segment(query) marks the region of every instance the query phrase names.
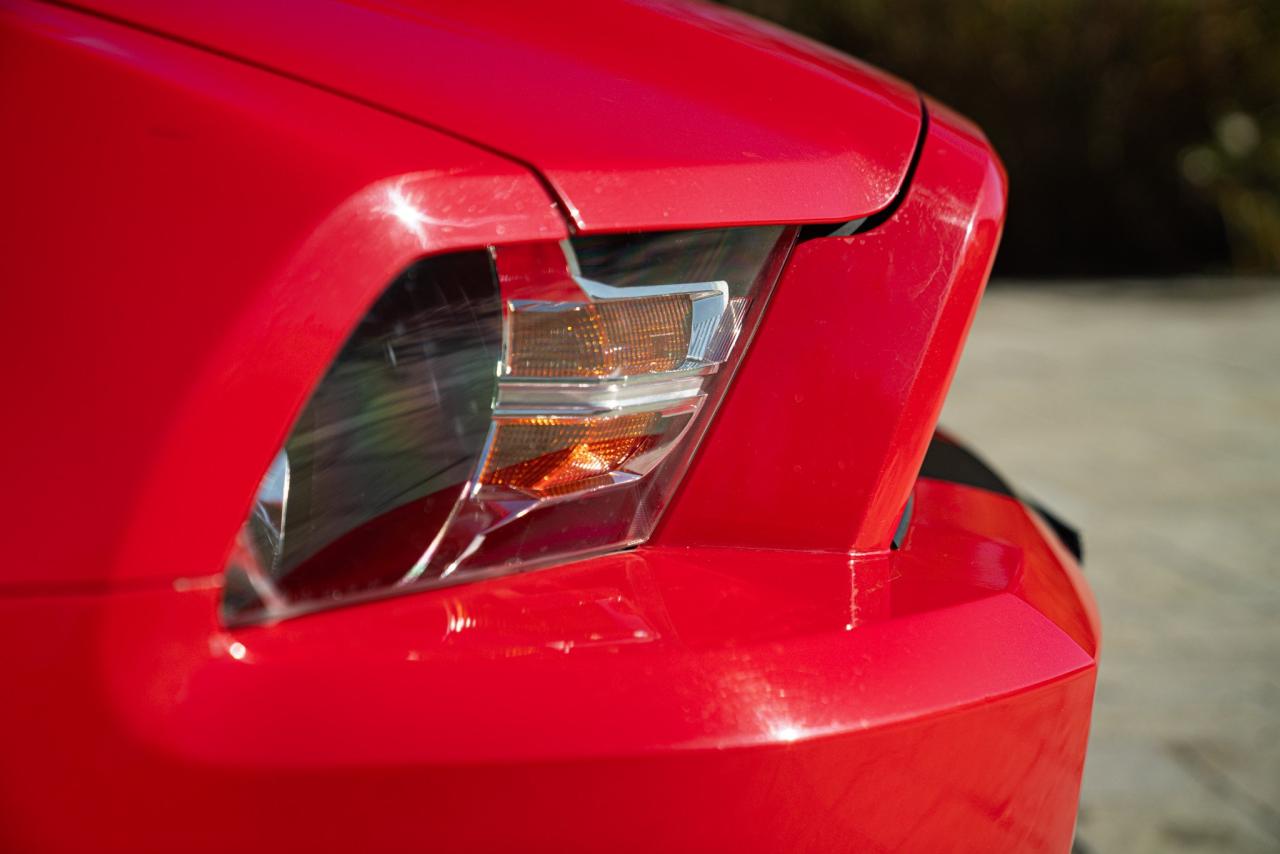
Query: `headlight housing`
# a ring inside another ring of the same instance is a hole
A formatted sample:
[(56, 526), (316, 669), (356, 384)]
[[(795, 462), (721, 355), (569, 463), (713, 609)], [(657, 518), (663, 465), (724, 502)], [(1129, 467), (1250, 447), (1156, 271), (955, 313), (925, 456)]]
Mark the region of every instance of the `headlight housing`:
[(426, 258), (400, 275), (362, 320), (309, 400), (264, 479), (229, 558), (223, 609), (228, 622), (243, 623), (289, 616), (334, 603), (518, 571), (641, 543), (653, 532), (741, 357), (797, 232), (792, 227), (756, 227), (577, 238), (570, 241), (522, 244)]

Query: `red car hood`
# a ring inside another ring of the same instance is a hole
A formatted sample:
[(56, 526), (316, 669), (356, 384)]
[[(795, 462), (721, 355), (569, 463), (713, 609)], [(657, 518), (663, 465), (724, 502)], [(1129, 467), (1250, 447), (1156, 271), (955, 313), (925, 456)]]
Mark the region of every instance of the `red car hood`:
[(923, 121), (918, 97), (910, 87), (819, 45), (719, 7), (686, 3), (565, 2), (339, 2), (335, 0), (221, 0), (217, 3), (175, 3), (164, 0), (83, 0), (82, 7), (273, 70), (429, 125), (525, 163), (543, 176), (580, 229), (587, 231), (853, 219), (886, 207), (902, 185)]

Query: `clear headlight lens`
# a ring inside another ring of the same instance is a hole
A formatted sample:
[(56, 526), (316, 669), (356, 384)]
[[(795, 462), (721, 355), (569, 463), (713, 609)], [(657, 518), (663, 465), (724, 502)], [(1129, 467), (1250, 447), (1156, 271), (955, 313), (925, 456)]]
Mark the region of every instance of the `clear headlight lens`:
[(424, 259), (399, 277), (363, 319), (310, 399), (263, 482), (229, 560), (223, 615), (233, 623), (275, 618), (342, 601), (522, 570), (639, 543), (651, 535), (732, 373), (795, 236), (795, 228), (759, 227), (584, 238), (564, 242), (528, 244)]

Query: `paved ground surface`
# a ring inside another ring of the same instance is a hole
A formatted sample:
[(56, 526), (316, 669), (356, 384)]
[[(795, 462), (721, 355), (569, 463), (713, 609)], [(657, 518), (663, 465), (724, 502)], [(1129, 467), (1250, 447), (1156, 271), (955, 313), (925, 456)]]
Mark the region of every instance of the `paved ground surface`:
[(972, 443), (1021, 489), (1045, 502), (1085, 532), (1086, 571), (1098, 596), (1104, 623), (1104, 648), (1083, 794), (1078, 847), (1087, 852), (1280, 851), (1280, 282), (1193, 282), (1169, 284), (992, 286), (980, 311), (942, 421)]

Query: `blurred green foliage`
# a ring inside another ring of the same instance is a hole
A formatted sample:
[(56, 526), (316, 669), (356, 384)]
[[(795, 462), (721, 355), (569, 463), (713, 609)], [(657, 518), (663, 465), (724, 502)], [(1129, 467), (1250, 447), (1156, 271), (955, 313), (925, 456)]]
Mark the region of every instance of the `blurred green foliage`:
[(1280, 271), (1280, 0), (1042, 0), (730, 0), (730, 4), (820, 40), (901, 77), (980, 123), (1001, 155), (1010, 175), (1010, 212), (997, 270), (1007, 275), (1151, 274), (1210, 271)]

